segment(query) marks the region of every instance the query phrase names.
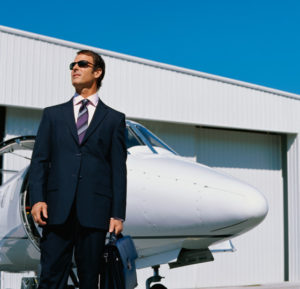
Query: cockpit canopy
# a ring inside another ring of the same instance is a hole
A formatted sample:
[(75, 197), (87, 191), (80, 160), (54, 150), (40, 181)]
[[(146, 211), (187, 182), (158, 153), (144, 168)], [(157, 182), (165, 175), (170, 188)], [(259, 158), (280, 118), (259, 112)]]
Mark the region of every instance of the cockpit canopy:
[(137, 146), (145, 146), (149, 148), (153, 153), (160, 153), (162, 149), (166, 150), (172, 153), (177, 155), (177, 153), (165, 143), (156, 136), (150, 131), (146, 128), (140, 124), (133, 121), (127, 120), (126, 121), (126, 143), (128, 152), (130, 153), (130, 148)]

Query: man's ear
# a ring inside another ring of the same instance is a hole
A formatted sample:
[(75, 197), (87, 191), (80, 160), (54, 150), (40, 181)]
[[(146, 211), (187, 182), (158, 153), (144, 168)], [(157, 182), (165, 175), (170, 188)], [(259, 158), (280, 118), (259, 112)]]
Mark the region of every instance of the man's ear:
[(95, 70), (94, 73), (95, 78), (99, 78), (102, 74), (102, 70), (103, 69), (99, 68)]

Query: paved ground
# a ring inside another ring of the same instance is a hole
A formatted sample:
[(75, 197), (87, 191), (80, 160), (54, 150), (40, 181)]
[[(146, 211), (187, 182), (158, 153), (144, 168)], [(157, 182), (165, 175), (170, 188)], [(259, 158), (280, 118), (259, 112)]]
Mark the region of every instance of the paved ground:
[(198, 289), (253, 289), (251, 288), (256, 289), (278, 289), (282, 288), (287, 289), (300, 289), (300, 283), (284, 282), (285, 283), (267, 284), (258, 284), (250, 285), (238, 286), (212, 287), (202, 287)]

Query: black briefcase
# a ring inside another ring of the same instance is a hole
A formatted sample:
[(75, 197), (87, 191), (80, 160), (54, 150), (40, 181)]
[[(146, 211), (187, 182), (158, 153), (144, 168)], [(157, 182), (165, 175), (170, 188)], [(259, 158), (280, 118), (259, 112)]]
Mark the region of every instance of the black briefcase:
[(114, 233), (110, 233), (109, 242), (105, 246), (102, 261), (100, 281), (101, 289), (134, 289), (137, 285), (137, 279), (135, 261), (138, 256), (133, 242), (130, 236), (122, 236), (120, 233), (117, 237)]

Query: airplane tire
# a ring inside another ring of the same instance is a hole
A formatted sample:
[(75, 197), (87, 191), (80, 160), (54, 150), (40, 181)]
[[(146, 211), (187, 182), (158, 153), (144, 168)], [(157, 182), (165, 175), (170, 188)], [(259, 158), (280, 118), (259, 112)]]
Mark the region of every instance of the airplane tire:
[(154, 284), (154, 285), (149, 288), (152, 289), (166, 289), (168, 288), (161, 284)]

